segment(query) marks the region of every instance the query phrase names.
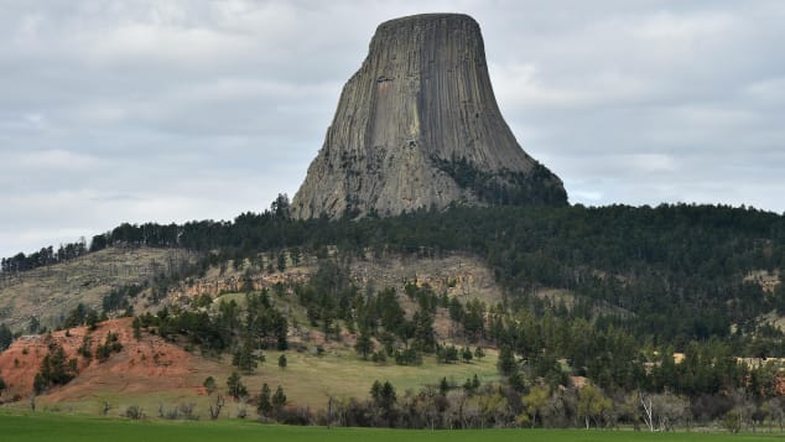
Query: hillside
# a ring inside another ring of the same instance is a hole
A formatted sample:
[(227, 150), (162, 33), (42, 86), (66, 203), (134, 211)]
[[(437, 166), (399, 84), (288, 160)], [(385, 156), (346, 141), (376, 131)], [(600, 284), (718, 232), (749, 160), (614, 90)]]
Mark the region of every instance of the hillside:
[[(61, 345), (68, 358), (77, 360), (77, 376), (65, 386), (50, 392), (43, 401), (48, 402), (91, 400), (98, 401), (101, 395), (137, 395), (166, 391), (171, 394), (181, 390), (191, 393), (197, 393), (201, 382), (189, 379), (190, 375), (198, 372), (196, 357), (186, 352), (180, 347), (155, 336), (146, 335), (140, 340), (134, 339), (129, 318), (101, 322), (94, 331), (84, 326), (59, 331), (44, 335), (27, 335), (14, 342), (12, 346), (0, 355), (0, 374), (8, 385), (8, 393), (13, 396), (18, 394), (25, 398), (31, 395), (35, 376), (39, 372), (42, 361), (49, 352), (52, 345)], [(95, 359), (98, 346), (104, 343), (109, 333), (116, 334), (122, 349), (104, 362)], [(88, 349), (91, 356), (87, 357), (79, 354), (82, 347)], [(85, 337), (89, 337), (90, 341), (85, 347)]]
[[(437, 257), (421, 257), (397, 253), (389, 253), (382, 256), (374, 256), (369, 253), (345, 261), (347, 275), (357, 287), (370, 290), (395, 288), (402, 296), (406, 283), (415, 283), (421, 286), (426, 285), (438, 293), (446, 293), (449, 297), (465, 301), (476, 298), (491, 304), (502, 301), (502, 289), (496, 281), (491, 271), (480, 258), (468, 253), (453, 252)], [(182, 304), (201, 295), (206, 294), (214, 297), (226, 293), (236, 293), (248, 288), (254, 290), (271, 289), (277, 284), (305, 283), (313, 276), (324, 261), (341, 260), (337, 250), (333, 248), (326, 257), (320, 258), (298, 252), (297, 263), (293, 262), (292, 251), (286, 250), (276, 253), (274, 257), (264, 254), (238, 262), (230, 261), (224, 265), (212, 266), (202, 276), (189, 278), (180, 284), (171, 287), (164, 303)], [(283, 270), (276, 269), (280, 258), (285, 266)]]
[[(194, 402), (203, 415), (216, 394), (205, 396), (200, 383), (212, 375), (221, 394), (228, 394), (227, 378), (237, 370), (249, 391), (230, 403), (233, 416), (259, 404), (261, 385), (282, 386), (289, 407), (263, 417), (284, 422), (317, 422), (326, 407), (336, 407), (344, 425), (405, 426), (420, 428), (428, 423), (405, 411), (436, 406), (440, 426), (504, 426), (528, 419), (554, 426), (575, 425), (582, 390), (594, 391), (610, 408), (592, 418), (596, 425), (611, 425), (613, 419), (636, 420), (619, 412), (639, 406), (628, 401), (643, 393), (680, 408), (680, 418), (712, 423), (739, 407), (762, 409), (782, 400), (785, 347), (780, 318), (785, 312), (785, 289), (780, 281), (785, 261), (785, 220), (780, 215), (753, 210), (706, 206), (521, 208), (454, 208), (445, 212), (423, 211), (398, 217), (350, 220), (292, 220), (284, 200), (278, 200), (272, 212), (242, 214), (232, 222), (197, 221), (180, 226), (124, 225), (94, 239), (94, 251), (58, 266), (75, 269), (92, 259), (132, 253), (183, 253), (194, 258), (168, 277), (154, 276), (137, 291), (114, 287), (111, 303), (100, 302), (109, 318), (132, 312), (136, 317), (98, 325), (97, 336), (115, 323), (122, 349), (102, 363), (80, 363), (75, 379), (44, 385), (37, 403), (57, 409), (92, 410), (105, 400), (115, 406), (143, 405), (147, 410)], [(1, 375), (11, 387), (3, 398), (22, 399), (32, 376), (47, 369), (41, 364), (46, 335), (17, 338), (0, 360)], [(91, 320), (86, 311), (61, 312), (74, 325), (51, 335), (71, 350)], [(548, 416), (528, 408), (533, 394), (562, 405)], [(166, 369), (139, 363), (132, 352), (156, 359), (156, 348), (173, 358)], [(6, 280), (21, 280), (48, 271), (42, 268), (6, 275)], [(379, 396), (382, 388), (398, 390), (396, 407)], [(135, 323), (142, 339), (136, 343), (128, 326)], [(461, 414), (468, 403), (474, 411), (472, 420)], [(24, 355), (25, 342), (39, 350)], [(374, 379), (385, 383), (369, 394)], [(148, 383), (133, 370), (152, 375)], [(26, 407), (24, 400), (6, 406)]]
[[(495, 369), (496, 353), (489, 349), (484, 360), (470, 364), (442, 365), (427, 357), (419, 366), (401, 367), (391, 363), (373, 364), (361, 360), (352, 348), (357, 339), (354, 333), (342, 333), (339, 341), (327, 339), (323, 331), (308, 324), (306, 309), (294, 298), (293, 285), (307, 283), (318, 272), (322, 261), (339, 259), (335, 248), (324, 258), (301, 254), (293, 263), (292, 252), (284, 253), (285, 270), (269, 269), (278, 259), (263, 254), (236, 264), (231, 261), (215, 265), (169, 285), (162, 296), (152, 299), (149, 288), (127, 300), (137, 314), (159, 311), (163, 308), (188, 309), (205, 296), (213, 299), (210, 310), (217, 313), (222, 303), (237, 302), (245, 308), (244, 290), (269, 290), (284, 286), (289, 288), (275, 298), (276, 305), (286, 310), (290, 323), (288, 339), (297, 351), (286, 353), (290, 363), (284, 371), (274, 366), (281, 352), (266, 351), (267, 363), (253, 374), (245, 373), (245, 384), (255, 392), (266, 382), (284, 387), (293, 405), (322, 408), (329, 397), (346, 398), (364, 396), (374, 379), (389, 379), (402, 388), (420, 389), (446, 376), (458, 384), (476, 374), (484, 381), (499, 379)], [(78, 359), (78, 375), (64, 386), (55, 388), (37, 398), (38, 405), (49, 408), (89, 411), (100, 408), (105, 401), (115, 408), (139, 405), (151, 410), (162, 404), (176, 408), (180, 403), (194, 403), (203, 414), (209, 403), (202, 384), (208, 376), (224, 380), (235, 370), (230, 358), (196, 352), (181, 339), (163, 338), (146, 330), (140, 340), (134, 339), (130, 317), (100, 323), (94, 332), (84, 325), (43, 335), (23, 335), (0, 355), (0, 377), (9, 385), (4, 398), (29, 397), (43, 358), (53, 343), (61, 345), (68, 357)], [(110, 289), (130, 284), (143, 284), (166, 269), (157, 263), (162, 259), (184, 259), (195, 256), (176, 249), (108, 248), (66, 263), (19, 274), (6, 285), (4, 293), (11, 299), (25, 299), (22, 287), (35, 287), (39, 292), (64, 293), (50, 302), (36, 306), (35, 314), (50, 318), (67, 316), (63, 306), (81, 304), (101, 309), (101, 299)], [(382, 257), (367, 255), (351, 261), (344, 270), (353, 283), (368, 290), (392, 288), (399, 292), (398, 298), (409, 316), (416, 311), (416, 304), (403, 295), (407, 282), (430, 288), (465, 303), (475, 299), (493, 303), (502, 300), (502, 293), (491, 272), (480, 260), (468, 254), (455, 253), (440, 257), (419, 257), (392, 253)], [(122, 350), (103, 363), (78, 355), (86, 336), (90, 336), (92, 354), (110, 332), (117, 334)], [(446, 311), (441, 308), (434, 319), (434, 330), (439, 341), (453, 341), (455, 330)], [(358, 377), (369, 379), (366, 383), (353, 382)], [(67, 275), (65, 288), (60, 288), (63, 275)], [(91, 285), (82, 285), (84, 280), (97, 281)], [(316, 356), (316, 347), (327, 350)], [(67, 297), (68, 304), (60, 302), (60, 297)]]
[[(46, 335), (23, 336), (0, 356), (0, 376), (9, 385), (3, 397), (24, 399), (12, 405), (17, 408), (29, 408), (34, 378), (39, 371), (43, 359), (53, 344), (62, 346), (68, 358), (75, 358), (78, 362), (77, 375), (65, 385), (53, 388), (35, 399), (37, 408), (54, 411), (70, 411), (93, 414), (107, 406), (116, 412), (136, 404), (151, 414), (161, 407), (173, 410), (183, 404), (193, 404), (195, 413), (206, 419), (209, 403), (215, 399), (208, 396), (203, 384), (207, 377), (214, 376), (220, 387), (235, 369), (231, 364), (231, 358), (211, 357), (184, 350), (182, 346), (147, 332), (135, 339), (130, 318), (102, 322), (93, 332), (86, 327), (79, 327)], [(467, 364), (437, 365), (432, 359), (419, 366), (403, 367), (392, 364), (371, 364), (355, 356), (349, 341), (326, 344), (317, 335), (316, 339), (292, 337), (299, 350), (287, 352), (288, 364), (284, 370), (275, 365), (282, 352), (266, 351), (267, 361), (251, 373), (243, 373), (243, 383), (253, 392), (259, 392), (263, 383), (283, 386), (292, 406), (306, 406), (321, 410), (330, 397), (340, 400), (364, 396), (375, 379), (390, 380), (403, 391), (436, 384), (441, 376), (460, 383), (476, 374), (484, 382), (496, 380), (496, 353), (490, 350), (483, 360)], [(115, 333), (122, 348), (103, 362), (96, 359), (97, 349), (109, 333)], [(239, 410), (250, 408), (243, 402), (230, 402), (223, 417), (234, 417)], [(90, 350), (93, 356), (85, 357), (79, 354), (86, 335), (91, 339)], [(317, 355), (315, 351), (317, 345), (328, 348), (325, 354)]]
[(195, 259), (197, 255), (185, 250), (138, 247), (130, 248), (114, 247), (88, 254), (70, 261), (37, 268), (26, 272), (0, 274), (0, 321), (15, 330), (27, 330), (32, 318), (36, 318), (43, 328), (57, 326), (68, 312), (72, 310), (80, 303), (100, 311), (103, 297), (117, 287), (146, 284), (158, 278), (178, 272), (185, 264)]

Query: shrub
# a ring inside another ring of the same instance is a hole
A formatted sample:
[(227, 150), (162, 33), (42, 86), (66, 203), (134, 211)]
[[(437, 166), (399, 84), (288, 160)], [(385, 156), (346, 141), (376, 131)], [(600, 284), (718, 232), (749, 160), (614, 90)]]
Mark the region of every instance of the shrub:
[(144, 419), (145, 416), (142, 408), (137, 405), (132, 405), (126, 408), (124, 415), (128, 418), (134, 420), (139, 420)]

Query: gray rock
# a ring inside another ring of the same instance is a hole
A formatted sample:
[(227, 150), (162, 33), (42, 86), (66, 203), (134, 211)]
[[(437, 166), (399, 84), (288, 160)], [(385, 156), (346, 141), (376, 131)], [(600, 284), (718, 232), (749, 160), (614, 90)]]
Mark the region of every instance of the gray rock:
[(501, 115), (490, 83), (479, 24), (469, 16), (460, 14), (425, 14), (395, 19), (381, 24), (372, 39), (367, 57), (360, 68), (344, 86), (332, 125), (328, 128), (324, 145), (310, 166), (305, 180), (292, 202), (293, 215), (297, 218), (359, 216), (375, 213), (382, 216), (394, 215), (424, 207), (442, 209), (452, 204), (486, 205), (495, 204), (540, 205), (565, 205), (567, 198), (561, 180), (523, 151)]

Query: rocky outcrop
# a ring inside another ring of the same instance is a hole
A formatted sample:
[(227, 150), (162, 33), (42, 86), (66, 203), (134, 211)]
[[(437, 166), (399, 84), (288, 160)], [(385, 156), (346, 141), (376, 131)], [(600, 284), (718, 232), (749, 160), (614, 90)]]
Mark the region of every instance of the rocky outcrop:
[(359, 71), (352, 76), (344, 87), (332, 125), (328, 129), (323, 147), (309, 168), (305, 181), (292, 201), (293, 213), (297, 218), (353, 216), (361, 216), (374, 212), (380, 215), (393, 215), (423, 207), (443, 208), (453, 203), (483, 205), (489, 204), (564, 205), (567, 199), (561, 180), (522, 150), (501, 115), (490, 84), (479, 25), (470, 16), (459, 14), (425, 14), (391, 20), (380, 25), (371, 41), (369, 52)]

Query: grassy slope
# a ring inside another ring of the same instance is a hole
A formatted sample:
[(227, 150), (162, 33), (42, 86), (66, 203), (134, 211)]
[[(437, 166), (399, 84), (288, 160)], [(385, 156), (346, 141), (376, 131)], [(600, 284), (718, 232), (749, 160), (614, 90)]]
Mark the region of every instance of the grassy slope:
[(425, 357), (423, 365), (413, 367), (399, 366), (389, 362), (384, 366), (361, 360), (353, 353), (348, 351), (329, 353), (321, 357), (293, 352), (287, 352), (288, 366), (284, 371), (277, 367), (279, 352), (267, 352), (267, 361), (263, 366), (259, 375), (248, 377), (246, 382), (252, 392), (257, 393), (264, 381), (272, 385), (283, 384), (288, 396), (296, 403), (305, 403), (321, 408), (326, 404), (328, 396), (366, 398), (374, 380), (389, 380), (401, 394), (408, 389), (418, 389), (427, 384), (436, 385), (443, 375), (459, 384), (476, 373), (481, 381), (497, 380), (496, 353), (489, 350), (487, 357), (480, 361), (475, 361), (469, 364), (437, 364), (434, 357)]
[[(327, 352), (321, 356), (314, 355), (311, 351), (300, 353), (292, 350), (285, 352), (289, 366), (285, 370), (278, 369), (277, 362), (281, 352), (265, 351), (266, 362), (260, 365), (254, 374), (244, 376), (244, 382), (252, 394), (257, 394), (265, 382), (273, 387), (282, 384), (290, 400), (295, 404), (301, 405), (306, 404), (317, 409), (325, 406), (329, 397), (365, 399), (374, 380), (389, 380), (402, 395), (407, 389), (418, 390), (427, 385), (437, 385), (442, 376), (459, 385), (476, 373), (481, 382), (499, 380), (496, 366), (498, 355), (497, 350), (485, 348), (486, 357), (481, 360), (474, 359), (471, 363), (438, 364), (433, 356), (425, 355), (421, 366), (400, 366), (395, 364), (391, 358), (383, 365), (360, 359), (351, 346), (351, 342), (331, 342), (325, 345)], [(298, 304), (289, 302), (284, 298), (275, 297), (274, 300), (279, 309), (284, 310), (300, 324), (307, 323), (305, 310)], [(221, 385), (234, 369), (228, 365), (232, 356), (227, 353), (224, 357), (224, 370), (219, 373), (211, 373)], [(244, 306), (245, 294), (227, 294), (217, 300), (233, 300)], [(306, 343), (309, 349), (314, 349), (314, 343)]]
[[(323, 356), (287, 351), (288, 367), (282, 370), (276, 365), (280, 352), (266, 352), (267, 361), (258, 367), (254, 374), (244, 375), (242, 381), (253, 395), (257, 395), (266, 381), (273, 389), (280, 383), (284, 388), (289, 402), (295, 405), (306, 405), (314, 409), (325, 408), (330, 395), (339, 398), (354, 397), (365, 400), (374, 380), (389, 380), (402, 396), (407, 389), (417, 390), (426, 385), (436, 385), (443, 375), (460, 385), (476, 373), (482, 382), (499, 379), (496, 368), (497, 353), (490, 349), (484, 359), (467, 364), (437, 364), (434, 357), (425, 357), (423, 365), (413, 367), (399, 366), (389, 362), (383, 365), (361, 360), (354, 352), (348, 349), (333, 349)], [(225, 354), (224, 363), (218, 364), (213, 360), (194, 358), (196, 362), (184, 381), (194, 387), (189, 390), (180, 388), (162, 389), (137, 393), (126, 391), (111, 382), (111, 377), (104, 381), (91, 383), (83, 388), (79, 396), (51, 401), (46, 395), (38, 398), (38, 405), (41, 410), (81, 413), (91, 415), (97, 415), (104, 401), (108, 401), (112, 408), (111, 414), (119, 414), (131, 405), (140, 405), (148, 416), (155, 416), (161, 403), (166, 409), (174, 408), (181, 403), (194, 403), (196, 414), (206, 419), (209, 398), (199, 392), (202, 381), (208, 376), (213, 376), (222, 390), (226, 387), (225, 382), (233, 369), (229, 363), (231, 356)], [(229, 402), (222, 417), (234, 417), (241, 405)], [(28, 400), (6, 405), (20, 411), (29, 408)], [(253, 406), (247, 406), (249, 413), (253, 415)]]
[(46, 415), (18, 416), (0, 414), (0, 429), (2, 440), (12, 442), (35, 442), (39, 441), (80, 442), (104, 441), (123, 442), (188, 441), (193, 442), (229, 440), (236, 442), (265, 440), (295, 442), (305, 441), (324, 442), (336, 441), (345, 442), (374, 440), (380, 442), (405, 440), (409, 442), (425, 441), (434, 442), (488, 441), (575, 442), (625, 441), (629, 440), (666, 442), (697, 441), (765, 441), (781, 439), (781, 435), (761, 434), (730, 435), (726, 433), (710, 434), (688, 433), (635, 433), (624, 431), (538, 430), (521, 430), (421, 431), (374, 429), (327, 429), (316, 427), (291, 427), (264, 425), (247, 421), (203, 422), (133, 422), (120, 420)]

